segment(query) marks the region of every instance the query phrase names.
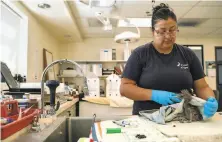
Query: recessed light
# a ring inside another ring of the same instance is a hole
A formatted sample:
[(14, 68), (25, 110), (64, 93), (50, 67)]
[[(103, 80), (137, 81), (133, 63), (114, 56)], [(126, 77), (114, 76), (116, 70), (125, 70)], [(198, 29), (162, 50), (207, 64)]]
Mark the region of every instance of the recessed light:
[(152, 14), (148, 11), (144, 12), (146, 13), (146, 16), (152, 16)]
[(39, 5), (38, 3), (38, 7), (43, 9), (47, 9), (51, 7), (49, 4), (44, 3), (40, 3)]

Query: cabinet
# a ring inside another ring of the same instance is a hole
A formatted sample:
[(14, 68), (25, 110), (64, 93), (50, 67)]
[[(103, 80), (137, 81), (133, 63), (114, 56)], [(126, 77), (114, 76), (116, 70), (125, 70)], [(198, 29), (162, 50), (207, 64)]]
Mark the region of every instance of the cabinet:
[(71, 101), (69, 101), (61, 105), (59, 109), (56, 113), (57, 116), (60, 117), (65, 117), (63, 116), (68, 117), (73, 117), (77, 115), (76, 113), (77, 111), (77, 106), (79, 99), (74, 99)]
[[(117, 60), (105, 61), (93, 60), (85, 61), (81, 60), (83, 61), (74, 61), (76, 62), (81, 66), (84, 72), (84, 73), (93, 72), (93, 65), (101, 65), (101, 70), (102, 68), (104, 72), (106, 70), (104, 69), (114, 70), (115, 67), (117, 67), (121, 70), (119, 71), (123, 71), (124, 67), (125, 67), (126, 61), (122, 60)], [(62, 71), (67, 70), (67, 68), (72, 69), (78, 72), (79, 70), (79, 69), (75, 67), (75, 65), (67, 63), (65, 63), (60, 65), (60, 75), (57, 77), (62, 78), (76, 77), (80, 77), (81, 76), (76, 76), (76, 74), (70, 75), (72, 74), (66, 75), (62, 73), (64, 72)], [(102, 75), (96, 75), (100, 78), (105, 78), (109, 75), (103, 72)]]
[(75, 117), (76, 115), (76, 105), (75, 104), (73, 105), (58, 115), (58, 117), (65, 117), (63, 116), (68, 117)]
[[(103, 65), (102, 66), (103, 71), (107, 70), (105, 69), (114, 70), (115, 67), (119, 67), (116, 69), (119, 69), (121, 73), (122, 72), (125, 66), (126, 62), (127, 61), (121, 60), (104, 61), (94, 60), (85, 61), (81, 60), (83, 61), (74, 61), (77, 62), (80, 66), (82, 65), (86, 65), (87, 71), (85, 71), (85, 73), (90, 72), (92, 72), (92, 65), (99, 64)], [(77, 78), (81, 78), (81, 76), (76, 76), (76, 74), (71, 74), (67, 75), (63, 74), (63, 71), (68, 69), (66, 68), (72, 69), (76, 72), (77, 72), (80, 70), (76, 68), (75, 65), (67, 63), (62, 63), (64, 64), (61, 64), (59, 68), (60, 68), (60, 73), (58, 77), (60, 78), (60, 81), (64, 82), (69, 80), (70, 78), (72, 79)], [(102, 73), (102, 75), (97, 76), (101, 79), (105, 79), (104, 78), (108, 77), (108, 74)]]
[[(122, 60), (103, 61), (97, 60), (83, 61), (74, 61), (77, 62), (82, 68), (84, 73), (88, 75), (90, 72), (94, 72), (94, 74), (96, 74), (93, 65), (101, 65), (101, 70), (97, 72), (100, 72), (100, 75), (96, 75), (99, 77), (100, 81), (100, 88), (105, 91), (106, 83), (105, 79), (109, 76), (108, 75), (113, 73), (114, 72), (119, 74), (120, 75), (125, 67), (126, 61)], [(84, 84), (83, 85), (84, 81), (79, 69), (74, 65), (73, 64), (65, 63), (60, 65), (60, 75), (58, 76), (61, 82), (66, 82), (73, 88), (82, 88)], [(68, 73), (64, 75), (64, 71)], [(68, 69), (70, 70), (67, 70)], [(81, 92), (81, 89), (80, 90)]]

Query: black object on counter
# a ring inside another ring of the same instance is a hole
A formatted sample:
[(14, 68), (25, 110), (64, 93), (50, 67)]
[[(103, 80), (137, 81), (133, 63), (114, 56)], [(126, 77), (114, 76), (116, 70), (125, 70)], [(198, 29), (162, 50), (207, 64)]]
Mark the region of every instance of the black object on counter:
[[(8, 90), (4, 90), (2, 91), (7, 91), (13, 94), (10, 95), (18, 95), (22, 96), (20, 95), (25, 93), (36, 94), (41, 94), (41, 88), (21, 88), (18, 83), (14, 78), (10, 70), (6, 64), (7, 63), (1, 62), (1, 70), (0, 70), (1, 72), (0, 77), (2, 82), (6, 82), (7, 86), (8, 86)], [(15, 92), (20, 92), (18, 93), (17, 93)], [(18, 94), (20, 93), (21, 93), (22, 94)]]

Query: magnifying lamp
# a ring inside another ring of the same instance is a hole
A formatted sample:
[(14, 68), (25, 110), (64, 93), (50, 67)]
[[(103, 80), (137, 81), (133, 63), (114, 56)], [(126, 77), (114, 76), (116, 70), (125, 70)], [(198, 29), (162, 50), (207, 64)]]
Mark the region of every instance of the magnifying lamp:
[(116, 35), (114, 39), (116, 43), (125, 44), (126, 44), (124, 51), (124, 59), (125, 61), (128, 60), (128, 59), (130, 55), (131, 54), (128, 46), (129, 46), (129, 43), (137, 42), (140, 38), (140, 32), (139, 28), (134, 25), (136, 27), (137, 31), (137, 33), (136, 33), (129, 31), (124, 31), (124, 32), (117, 35)]

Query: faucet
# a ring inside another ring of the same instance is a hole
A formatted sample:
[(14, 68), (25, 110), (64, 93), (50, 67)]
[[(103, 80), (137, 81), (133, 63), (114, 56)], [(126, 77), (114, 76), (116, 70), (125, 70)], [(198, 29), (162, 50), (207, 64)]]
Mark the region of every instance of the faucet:
[[(44, 86), (45, 76), (49, 68), (54, 65), (58, 63), (62, 64), (63, 63), (68, 62), (66, 63), (70, 63), (74, 65), (79, 68), (83, 76), (84, 80), (84, 86), (83, 93), (86, 95), (88, 95), (88, 91), (87, 80), (85, 75), (81, 67), (80, 66), (80, 65), (73, 61), (66, 59), (60, 59), (62, 60), (57, 60), (48, 65), (44, 70), (41, 77), (41, 114), (43, 114), (43, 117), (47, 117), (46, 116), (44, 113)], [(52, 115), (51, 113), (50, 115)]]

